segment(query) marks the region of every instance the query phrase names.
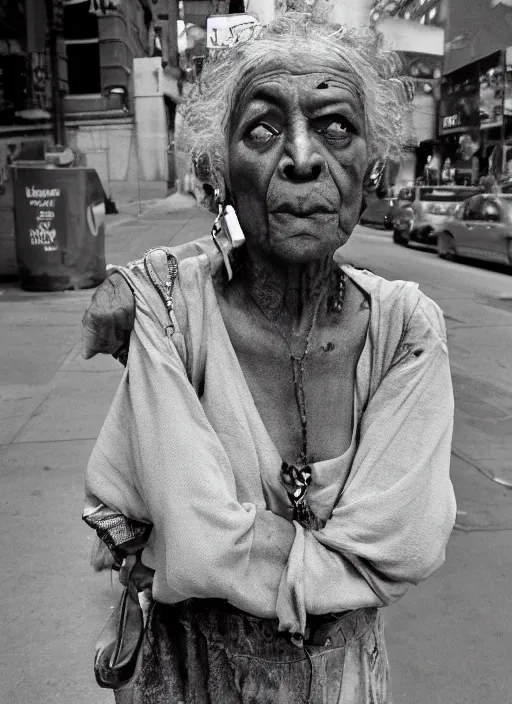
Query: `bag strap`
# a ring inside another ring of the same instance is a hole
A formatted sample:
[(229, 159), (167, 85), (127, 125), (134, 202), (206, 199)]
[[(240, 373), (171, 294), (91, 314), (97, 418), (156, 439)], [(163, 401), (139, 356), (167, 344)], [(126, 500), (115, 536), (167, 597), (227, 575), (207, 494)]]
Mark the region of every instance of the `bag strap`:
[[(173, 316), (174, 303), (173, 296), (175, 282), (178, 275), (178, 261), (168, 248), (164, 247), (156, 247), (147, 251), (143, 259), (145, 270), (149, 279), (157, 291), (165, 306), (169, 317), (169, 323), (166, 327), (166, 331), (171, 335), (175, 333), (175, 326)], [(155, 270), (151, 258), (156, 251), (161, 251), (166, 255), (167, 267), (167, 275), (164, 283)]]

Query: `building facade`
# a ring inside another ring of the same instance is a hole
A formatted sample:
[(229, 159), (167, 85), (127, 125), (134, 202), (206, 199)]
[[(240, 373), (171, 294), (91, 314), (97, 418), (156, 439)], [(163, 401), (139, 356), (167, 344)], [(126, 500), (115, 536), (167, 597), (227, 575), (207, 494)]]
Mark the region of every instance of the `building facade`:
[[(14, 159), (43, 159), (45, 150), (58, 143), (73, 149), (79, 161), (96, 169), (108, 194), (111, 184), (141, 180), (173, 181), (176, 173), (168, 156), (168, 145), (172, 142), (176, 107), (181, 95), (180, 84), (184, 81), (178, 53), (178, 26), (179, 2), (170, 0), (0, 0), (0, 175), (0, 181), (7, 178), (7, 165)], [(152, 108), (156, 113), (159, 130), (154, 137), (160, 159), (148, 159), (148, 150), (140, 148), (151, 126), (136, 118), (145, 114), (136, 107), (143, 100), (147, 109), (149, 98), (155, 98)], [(195, 19), (194, 10), (199, 6), (205, 16), (211, 8), (211, 2), (188, 0), (180, 6), (187, 5)], [(146, 157), (141, 164), (141, 152)]]
[(423, 176), (426, 163), (435, 159), (439, 102), (439, 81), (443, 71), (444, 34), (447, 6), (446, 0), (378, 0), (372, 4), (369, 17), (370, 23), (388, 39), (401, 57), (403, 64), (403, 73), (411, 80), (413, 88), (412, 103), (406, 142), (400, 164), (391, 165), (392, 178), (388, 180), (388, 185), (395, 189), (401, 186), (410, 185)]
[[(447, 156), (461, 160), (461, 146), (468, 145), (466, 150), (474, 165), (473, 172), (480, 178), (488, 174), (499, 182), (512, 179), (512, 3), (508, 0), (474, 0), (470, 3), (465, 3), (460, 0), (450, 0), (448, 6), (444, 70), (441, 92), (439, 136)], [(462, 170), (454, 175), (459, 182), (465, 175)]]
[(417, 24), (442, 27), (444, 31), (444, 53), (441, 78), (434, 90), (437, 106), (437, 118), (433, 139), (419, 144), (416, 174), (421, 177), (422, 165), (426, 158), (434, 166), (440, 179), (445, 165), (445, 179), (460, 184), (478, 183), (483, 176), (490, 175), (498, 181), (512, 178), (512, 0), (400, 0), (378, 0), (372, 10), (373, 21), (381, 21), (384, 16), (398, 17)]
[[(173, 151), (177, 109), (189, 82), (193, 82), (206, 53), (206, 21), (209, 14), (248, 12), (266, 24), (282, 9), (295, 7), (299, 0), (0, 0), (0, 188), (9, 161), (16, 157), (41, 158), (42, 144), (66, 143), (99, 173), (108, 194), (112, 184), (141, 180), (167, 181), (171, 186), (179, 175), (179, 156)], [(388, 185), (398, 185), (422, 177), (426, 163), (460, 161), (457, 179), (476, 180), (492, 164), (493, 171), (508, 172), (512, 111), (511, 79), (512, 9), (510, 0), (347, 0), (329, 3), (332, 20), (353, 25), (371, 24), (393, 41), (404, 62), (404, 71), (415, 83), (409, 137), (401, 164), (388, 169)]]

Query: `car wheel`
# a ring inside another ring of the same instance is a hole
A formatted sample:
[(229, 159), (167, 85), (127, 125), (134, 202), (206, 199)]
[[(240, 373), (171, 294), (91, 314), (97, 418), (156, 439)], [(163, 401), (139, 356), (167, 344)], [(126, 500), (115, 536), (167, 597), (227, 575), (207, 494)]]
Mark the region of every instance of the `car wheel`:
[(454, 237), (449, 233), (444, 231), (444, 232), (439, 233), (437, 246), (438, 256), (443, 259), (450, 260), (452, 261), (456, 259), (457, 255), (456, 247)]
[(408, 246), (411, 240), (411, 236), (412, 232), (408, 230), (401, 232), (401, 243), (404, 247)]
[(401, 231), (394, 229), (393, 230), (393, 242), (396, 244), (401, 245), (403, 244), (402, 233)]
[(407, 247), (410, 241), (410, 232), (407, 230), (398, 230), (394, 227), (393, 234), (393, 241), (397, 244)]
[[(512, 269), (512, 240), (512, 239), (509, 239), (507, 245), (507, 249), (509, 264)], [(512, 270), (511, 269), (511, 272), (512, 274)]]
[(418, 236), (418, 240), (424, 244), (428, 244), (430, 240), (433, 230), (431, 227), (426, 227), (421, 230)]

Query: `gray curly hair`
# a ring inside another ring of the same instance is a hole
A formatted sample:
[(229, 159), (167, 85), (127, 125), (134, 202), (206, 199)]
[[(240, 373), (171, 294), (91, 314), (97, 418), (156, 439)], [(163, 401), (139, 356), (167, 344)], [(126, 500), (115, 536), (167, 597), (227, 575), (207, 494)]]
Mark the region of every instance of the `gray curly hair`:
[(264, 67), (266, 60), (279, 54), (288, 57), (308, 53), (330, 65), (337, 60), (341, 69), (348, 71), (354, 76), (359, 94), (365, 109), (366, 134), (369, 163), (388, 158), (399, 159), (405, 134), (405, 116), (409, 108), (407, 80), (400, 77), (401, 63), (397, 55), (384, 44), (382, 37), (369, 28), (356, 29), (315, 20), (312, 16), (304, 13), (287, 13), (260, 30), (260, 34), (233, 48), (213, 51), (204, 66), (200, 81), (195, 85), (182, 109), (183, 127), (178, 138), (183, 148), (191, 154), (198, 179), (220, 189), (223, 194), (227, 165), (227, 146), (230, 121), (244, 77), (260, 65)]

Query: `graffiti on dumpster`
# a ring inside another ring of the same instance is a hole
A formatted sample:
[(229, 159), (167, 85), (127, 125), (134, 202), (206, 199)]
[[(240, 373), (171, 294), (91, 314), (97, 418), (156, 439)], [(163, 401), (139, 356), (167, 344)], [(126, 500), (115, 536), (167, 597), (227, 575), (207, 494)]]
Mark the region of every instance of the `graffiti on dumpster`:
[(25, 190), (27, 198), (51, 198), (60, 196), (60, 189), (57, 188), (53, 189), (37, 189), (32, 186), (32, 188), (26, 187)]
[(45, 251), (56, 251), (58, 248), (55, 243), (57, 233), (55, 229), (50, 229), (51, 223), (49, 222), (40, 222), (36, 229), (30, 229), (30, 242), (32, 246), (43, 245)]
[(56, 200), (60, 197), (61, 193), (60, 188), (46, 189), (41, 189), (33, 187), (25, 187), (25, 193), (26, 197), (29, 201), (29, 206), (37, 209), (36, 222), (36, 226), (29, 229), (30, 243), (33, 246), (43, 247), (45, 252), (53, 252), (58, 250), (57, 237), (57, 232), (53, 224), (55, 217)]

